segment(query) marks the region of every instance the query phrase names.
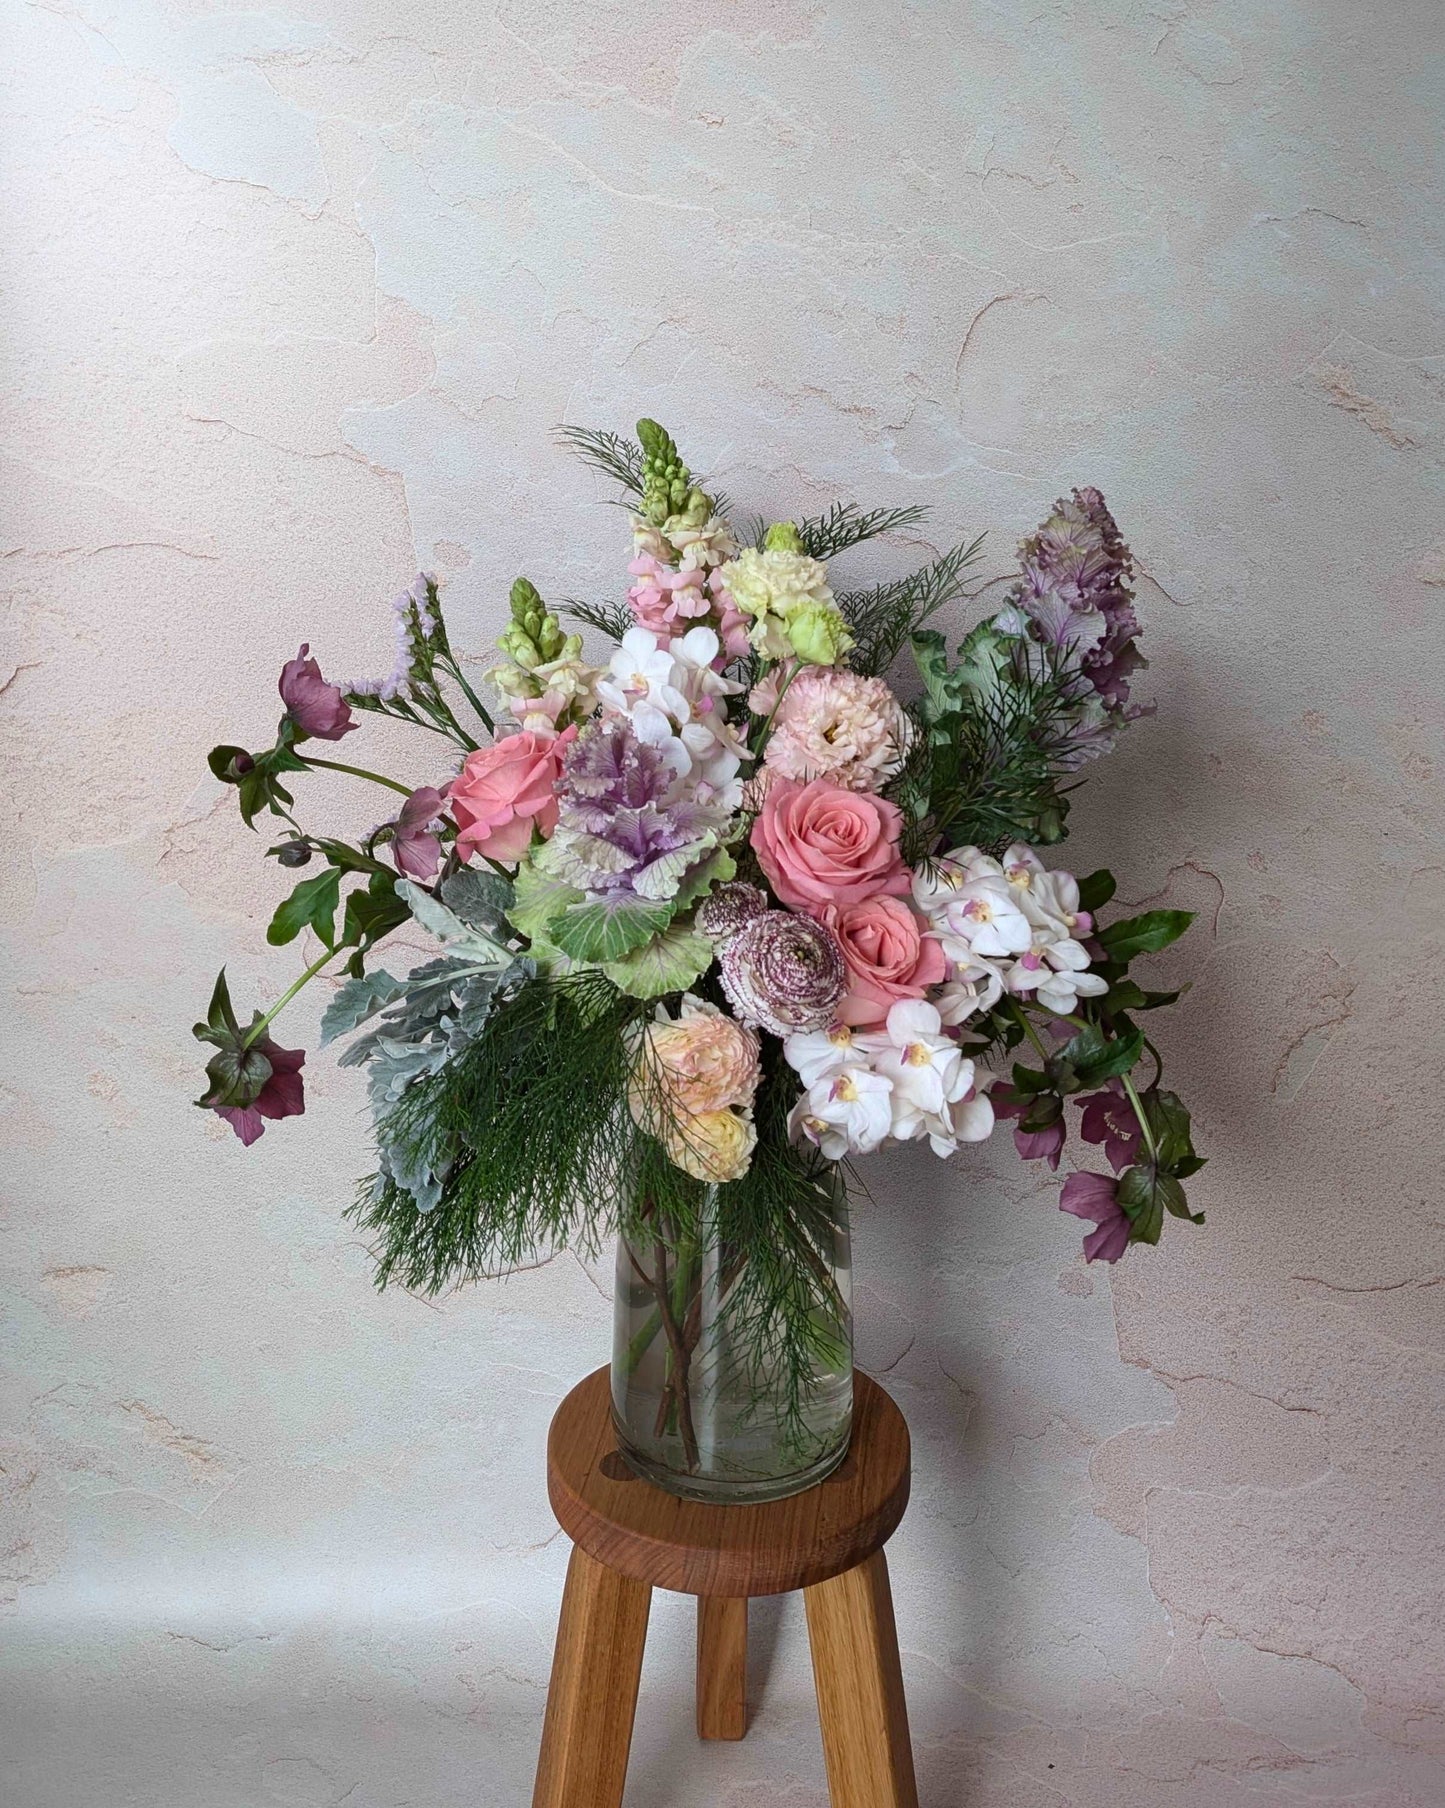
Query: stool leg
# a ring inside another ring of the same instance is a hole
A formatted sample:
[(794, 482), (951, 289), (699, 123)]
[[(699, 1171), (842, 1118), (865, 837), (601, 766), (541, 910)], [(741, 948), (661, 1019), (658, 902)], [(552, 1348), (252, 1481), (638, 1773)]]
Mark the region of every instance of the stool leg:
[(748, 1605), (746, 1598), (706, 1597), (698, 1598), (696, 1702), (697, 1732), (703, 1740), (741, 1740), (746, 1733), (746, 1666)]
[(623, 1576), (573, 1547), (560, 1616), (532, 1808), (621, 1808), (651, 1598), (651, 1587)]
[(832, 1808), (917, 1808), (917, 1796), (887, 1565), (881, 1549), (856, 1568), (804, 1591), (821, 1729)]

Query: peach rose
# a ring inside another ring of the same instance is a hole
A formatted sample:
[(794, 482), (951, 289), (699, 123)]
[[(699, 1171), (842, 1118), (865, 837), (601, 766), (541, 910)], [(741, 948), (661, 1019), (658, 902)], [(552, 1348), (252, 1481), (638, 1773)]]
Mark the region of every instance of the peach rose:
[(770, 785), (751, 834), (751, 841), (767, 879), (781, 902), (816, 915), (829, 905), (844, 906), (881, 894), (900, 896), (910, 891), (911, 879), (898, 848), (903, 815), (894, 804), (877, 796), (852, 792), (820, 779), (806, 784), (779, 779)]
[(499, 862), (514, 863), (521, 859), (530, 845), (534, 823), (545, 836), (555, 828), (559, 812), (555, 789), (566, 750), (578, 732), (574, 725), (558, 736), (525, 729), (469, 754), (450, 792), (450, 808), (458, 826), (457, 849), (464, 859), (476, 852)]
[(821, 912), (821, 921), (832, 931), (842, 951), (847, 972), (847, 988), (837, 1010), (840, 1021), (854, 1027), (882, 1025), (892, 1005), (902, 1000), (921, 997), (927, 988), (944, 980), (947, 960), (937, 939), (928, 933), (911, 907), (897, 897), (879, 895), (840, 907), (830, 905)]

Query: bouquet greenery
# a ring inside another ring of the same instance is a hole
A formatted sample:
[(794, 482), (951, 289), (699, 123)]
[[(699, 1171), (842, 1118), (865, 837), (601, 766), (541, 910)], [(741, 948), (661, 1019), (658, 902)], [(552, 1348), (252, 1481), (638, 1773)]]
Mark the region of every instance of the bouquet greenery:
[[(940, 1157), (1011, 1119), (1019, 1152), (1058, 1168), (1071, 1125), (1108, 1163), (1063, 1181), (1061, 1209), (1092, 1222), (1084, 1254), (1110, 1262), (1191, 1212), (1182, 1185), (1202, 1164), (1141, 1017), (1175, 999), (1136, 980), (1132, 964), (1177, 939), (1190, 917), (1173, 909), (1111, 917), (1111, 874), (1075, 878), (1039, 855), (1062, 839), (1077, 774), (1144, 710), (1129, 697), (1140, 658), (1128, 550), (1098, 490), (1076, 490), (1021, 547), (1019, 574), (1003, 607), (951, 649), (929, 620), (964, 591), (980, 542), (957, 546), (908, 577), (857, 589), (835, 588), (829, 562), (876, 536), (916, 525), (924, 511), (837, 505), (821, 517), (733, 531), (722, 498), (689, 472), (669, 434), (644, 419), (636, 440), (568, 428), (572, 448), (619, 485), (632, 519), (626, 600), (550, 608), (528, 578), (516, 580), (498, 662), (476, 689), (449, 638), (436, 582), (424, 575), (395, 603), (397, 663), (384, 680), (328, 683), (304, 644), (279, 678), (285, 711), (271, 748), (218, 747), (209, 758), (250, 826), (270, 815), (287, 829), (268, 855), (307, 874), (274, 914), (272, 944), (314, 936), (318, 955), (270, 1010), (238, 1018), (222, 971), (198, 1038), (213, 1047), (203, 1098), (249, 1145), (271, 1121), (303, 1110), (302, 1056), (272, 1039), (274, 1019), (302, 986), (324, 972), (337, 981), (322, 1021), (322, 1043), (351, 1036), (341, 1061), (367, 1070), (377, 1158), (351, 1210), (375, 1246), (378, 1278), (431, 1292), (569, 1241), (589, 1247), (611, 1230), (673, 1255), (676, 1280), (707, 1211), (725, 1252), (732, 1332), (801, 1398), (840, 1319), (824, 1257), (838, 1165), (892, 1140), (926, 1140)], [(399, 718), (450, 744), (448, 771), (417, 787), (317, 753), (357, 731), (365, 713)], [(356, 843), (303, 828), (289, 785), (317, 769), (358, 774), (399, 795), (395, 814)], [(436, 956), (405, 973), (376, 964), (385, 938), (409, 922), (436, 940)], [(646, 1278), (675, 1359), (689, 1351), (664, 1264)], [(917, 680), (895, 693), (888, 675), (906, 652)], [(593, 664), (578, 627), (613, 644)]]

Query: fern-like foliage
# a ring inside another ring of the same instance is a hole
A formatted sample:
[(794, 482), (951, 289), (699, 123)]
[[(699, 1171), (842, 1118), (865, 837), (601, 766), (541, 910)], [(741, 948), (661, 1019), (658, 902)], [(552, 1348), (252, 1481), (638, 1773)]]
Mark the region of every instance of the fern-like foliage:
[(888, 789), (906, 812), (901, 846), (905, 860), (916, 867), (954, 846), (973, 845), (996, 855), (1015, 840), (1043, 845), (1063, 839), (1068, 808), (1066, 771), (1051, 729), (1053, 719), (1069, 700), (1069, 679), (1050, 671), (1025, 671), (1011, 681), (984, 692), (964, 690), (956, 707), (938, 713), (925, 698), (914, 712), (916, 734), (904, 770)]
[(636, 624), (636, 620), (626, 603), (591, 604), (583, 601), (568, 599), (562, 606), (568, 617), (593, 628), (613, 641), (620, 642), (627, 630)]
[(955, 547), (936, 560), (908, 576), (862, 591), (838, 593), (837, 602), (852, 630), (855, 644), (848, 660), (851, 668), (867, 676), (883, 676), (909, 640), (938, 610), (961, 593), (966, 573), (979, 557), (984, 535)]
[(642, 448), (635, 440), (608, 431), (564, 424), (556, 429), (561, 442), (588, 466), (615, 481), (624, 492), (623, 500), (630, 506), (641, 499), (644, 479), (644, 460)]
[(864, 511), (856, 503), (834, 504), (823, 516), (805, 518), (796, 524), (805, 552), (820, 560), (826, 561), (853, 547), (876, 537), (918, 525), (927, 517), (928, 509), (920, 505)]

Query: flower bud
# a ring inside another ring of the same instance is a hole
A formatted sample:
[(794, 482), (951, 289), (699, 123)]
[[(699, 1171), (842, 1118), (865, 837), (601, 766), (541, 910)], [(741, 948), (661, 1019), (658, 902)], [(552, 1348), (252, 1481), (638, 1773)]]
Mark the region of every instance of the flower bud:
[(287, 868), (298, 868), (308, 864), (312, 856), (312, 848), (304, 841), (296, 840), (285, 844), (280, 848), (276, 856), (280, 865)]
[(770, 551), (782, 551), (796, 553), (801, 553), (805, 550), (796, 526), (790, 521), (775, 522), (767, 528), (764, 538), (764, 549)]
[(785, 633), (797, 657), (809, 665), (833, 666), (853, 644), (853, 637), (841, 612), (830, 604), (806, 604), (791, 615), (785, 623)]

